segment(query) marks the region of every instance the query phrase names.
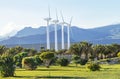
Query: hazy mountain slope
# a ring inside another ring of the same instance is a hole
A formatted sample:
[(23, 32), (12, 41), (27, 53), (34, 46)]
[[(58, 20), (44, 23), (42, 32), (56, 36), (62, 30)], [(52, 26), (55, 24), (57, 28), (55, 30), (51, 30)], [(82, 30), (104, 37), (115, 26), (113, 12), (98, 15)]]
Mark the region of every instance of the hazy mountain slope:
[[(120, 43), (120, 24), (115, 24), (117, 25), (110, 25), (102, 27), (90, 29), (85, 29), (79, 28), (75, 26), (73, 26), (70, 28), (70, 32), (71, 42), (76, 42), (85, 41), (83, 40), (89, 41), (95, 44), (105, 44), (116, 43)], [(6, 40), (0, 41), (0, 44), (27, 44), (46, 43), (46, 27), (41, 26), (40, 28), (35, 28), (27, 27), (19, 31), (15, 36), (10, 38)], [(50, 30), (50, 39), (51, 43), (54, 43), (54, 25), (51, 25), (49, 26)], [(61, 26), (59, 25), (57, 26), (58, 30), (58, 42), (61, 43)], [(65, 37), (65, 42), (67, 42), (67, 28), (65, 25), (64, 29)]]

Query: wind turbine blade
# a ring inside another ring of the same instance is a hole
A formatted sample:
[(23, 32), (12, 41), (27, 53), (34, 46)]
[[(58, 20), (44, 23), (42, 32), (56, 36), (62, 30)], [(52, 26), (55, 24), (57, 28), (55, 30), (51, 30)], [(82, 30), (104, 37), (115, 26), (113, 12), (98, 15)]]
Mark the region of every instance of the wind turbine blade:
[(56, 19), (58, 20), (57, 8), (56, 11)]
[(51, 18), (50, 11), (50, 7), (48, 5), (49, 17), (50, 18)]
[(61, 16), (64, 23), (64, 20), (62, 12), (61, 11)]
[(70, 27), (72, 22), (73, 17), (71, 17), (70, 23)]

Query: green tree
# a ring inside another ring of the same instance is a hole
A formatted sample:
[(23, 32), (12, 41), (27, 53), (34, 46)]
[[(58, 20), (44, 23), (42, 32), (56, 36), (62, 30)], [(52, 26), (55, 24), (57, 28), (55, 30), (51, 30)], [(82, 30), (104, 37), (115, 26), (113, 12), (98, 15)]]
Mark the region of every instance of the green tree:
[[(87, 60), (88, 60), (89, 56), (90, 53), (91, 55), (92, 49), (92, 44), (85, 41), (81, 42), (80, 43), (71, 45), (71, 48), (70, 46), (69, 52), (74, 54), (80, 56), (80, 58), (83, 58)], [(85, 57), (83, 57), (83, 56), (84, 56)]]
[(37, 65), (34, 58), (32, 57), (25, 57), (24, 59), (23, 57), (22, 63), (22, 67), (28, 70), (35, 70), (37, 67)]
[(76, 64), (76, 68), (78, 63), (79, 65), (80, 61), (80, 57), (77, 55), (73, 55), (72, 58), (73, 63), (75, 63)]
[(4, 54), (5, 53), (7, 49), (6, 46), (0, 46), (0, 55)]
[(54, 52), (44, 52), (42, 53), (41, 53), (40, 57), (42, 61), (43, 59), (43, 63), (44, 62), (46, 67), (49, 68), (51, 60), (55, 57)]
[(33, 57), (35, 62), (37, 65), (40, 65), (44, 62), (40, 59), (39, 55), (36, 55)]
[(4, 55), (0, 56), (0, 75), (3, 77), (10, 77), (14, 76), (15, 69), (15, 65), (13, 64), (15, 64), (12, 56), (8, 54), (2, 54)]
[(13, 57), (14, 59), (16, 67), (17, 66), (21, 68), (22, 68), (22, 60), (23, 58), (28, 56), (28, 53), (26, 52), (22, 52), (17, 54)]
[(32, 48), (27, 48), (23, 50), (25, 51), (23, 52), (27, 52), (28, 54), (28, 56), (34, 56), (37, 52), (38, 51)]
[(61, 58), (57, 60), (57, 64), (59, 64), (61, 66), (68, 66), (69, 63), (68, 59), (64, 58)]

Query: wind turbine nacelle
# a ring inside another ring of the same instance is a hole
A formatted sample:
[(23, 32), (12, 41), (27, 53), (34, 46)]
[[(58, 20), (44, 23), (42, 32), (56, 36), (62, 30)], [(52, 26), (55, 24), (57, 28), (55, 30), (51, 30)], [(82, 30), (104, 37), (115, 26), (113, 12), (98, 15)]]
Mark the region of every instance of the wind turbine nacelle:
[(51, 22), (57, 23), (60, 21), (58, 20), (54, 20)]
[(49, 21), (53, 18), (44, 18), (44, 20)]

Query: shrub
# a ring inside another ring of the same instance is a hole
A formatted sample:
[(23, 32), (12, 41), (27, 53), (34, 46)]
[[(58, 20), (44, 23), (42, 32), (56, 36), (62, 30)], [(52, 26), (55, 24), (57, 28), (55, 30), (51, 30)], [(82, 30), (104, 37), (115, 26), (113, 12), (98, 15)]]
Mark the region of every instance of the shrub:
[(44, 62), (40, 59), (39, 55), (36, 55), (33, 57), (35, 62), (37, 65), (40, 65)]
[(88, 60), (84, 59), (80, 59), (80, 65), (85, 65), (86, 64)]
[(14, 76), (15, 67), (13, 58), (11, 56), (7, 55), (4, 55), (0, 57), (0, 75), (3, 77), (10, 77)]
[(19, 53), (14, 56), (14, 60), (16, 65), (17, 66), (21, 68), (22, 68), (22, 59), (27, 56), (28, 53), (26, 52), (23, 52)]
[(78, 63), (79, 65), (80, 61), (80, 57), (77, 55), (73, 55), (72, 58), (73, 63), (77, 64), (76, 65), (76, 67)]
[(25, 57), (24, 59), (23, 57), (22, 63), (22, 67), (23, 67), (28, 70), (35, 70), (37, 67), (37, 63), (36, 65), (35, 61), (33, 57)]
[(60, 59), (58, 59), (57, 62), (60, 66), (68, 66), (69, 62), (68, 59), (62, 58)]
[(41, 60), (43, 60), (43, 62), (44, 62), (46, 67), (49, 68), (50, 64), (50, 63), (54, 57), (55, 57), (53, 52), (48, 52), (50, 51), (46, 52), (43, 52), (40, 56)]
[(100, 65), (96, 63), (92, 63), (88, 65), (88, 68), (92, 71), (99, 71), (101, 67), (100, 66)]

